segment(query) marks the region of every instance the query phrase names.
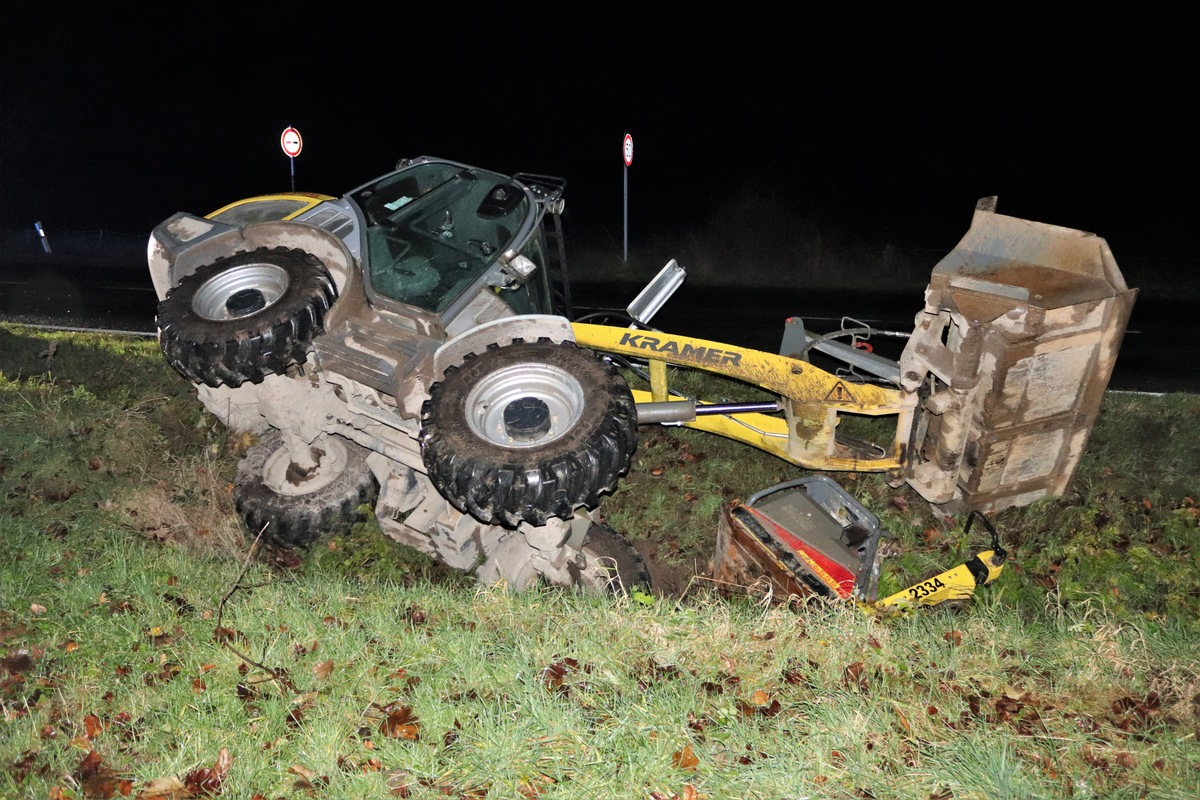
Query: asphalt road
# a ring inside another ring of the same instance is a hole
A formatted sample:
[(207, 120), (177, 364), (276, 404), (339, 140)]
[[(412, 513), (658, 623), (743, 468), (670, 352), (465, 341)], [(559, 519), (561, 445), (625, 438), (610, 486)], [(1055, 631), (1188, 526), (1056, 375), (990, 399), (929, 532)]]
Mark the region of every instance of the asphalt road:
[[(806, 292), (798, 297), (782, 296), (779, 292), (734, 288), (710, 289), (685, 285), (651, 322), (659, 329), (777, 353), (786, 318), (800, 316), (808, 329), (821, 333), (838, 328), (844, 315), (884, 330), (911, 331), (915, 314), (922, 308), (922, 297), (903, 294), (857, 296), (852, 292)], [(47, 261), (0, 262), (0, 321), (63, 328), (98, 329), (154, 334), (157, 301), (145, 266), (99, 266)], [(1200, 392), (1200, 360), (1187, 355), (1190, 346), (1200, 340), (1200, 318), (1190, 301), (1140, 297), (1136, 302), (1110, 384), (1111, 389), (1152, 392)], [(577, 313), (600, 308), (623, 308), (637, 291), (579, 286), (574, 297)], [(876, 338), (878, 353), (896, 358), (903, 340)]]

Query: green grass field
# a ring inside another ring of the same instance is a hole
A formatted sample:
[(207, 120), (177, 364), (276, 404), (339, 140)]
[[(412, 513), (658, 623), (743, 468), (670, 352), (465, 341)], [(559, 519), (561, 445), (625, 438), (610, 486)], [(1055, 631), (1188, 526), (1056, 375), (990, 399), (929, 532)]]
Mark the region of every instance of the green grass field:
[[(795, 798), (1195, 797), (1200, 778), (1200, 581), (1196, 492), (1200, 490), (1200, 396), (1109, 395), (1069, 494), (993, 516), (1012, 558), (1003, 576), (963, 610), (877, 621), (848, 606), (782, 608), (715, 594), (702, 579), (722, 504), (800, 472), (755, 450), (689, 430), (646, 429), (630, 475), (602, 507), (606, 518), (676, 576), (676, 589), (649, 605), (549, 588), (513, 595), (440, 568), (384, 538), (371, 521), (293, 561), (247, 559), (249, 542), (232, 508), (229, 481), (248, 442), (217, 425), (164, 362), (153, 340), (0, 328), (0, 798), (134, 797)], [(952, 565), (979, 547), (908, 491), (893, 489), (871, 474), (836, 477), (883, 519), (900, 553), (886, 561), (884, 579), (898, 585)]]

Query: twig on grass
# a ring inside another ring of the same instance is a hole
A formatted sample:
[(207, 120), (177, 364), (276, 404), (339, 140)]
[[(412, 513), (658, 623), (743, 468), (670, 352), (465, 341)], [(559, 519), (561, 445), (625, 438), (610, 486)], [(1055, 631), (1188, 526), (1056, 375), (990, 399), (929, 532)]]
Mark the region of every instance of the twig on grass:
[(241, 582), (248, 571), (262, 537), (270, 522), (268, 521), (259, 531), (248, 552), (242, 568), (233, 584), (220, 600), (213, 638), (248, 664), (263, 671), (269, 680), (273, 680), (281, 686), (295, 694), (302, 694), (282, 668), (272, 668), (246, 655), (232, 645), (232, 636), (226, 633), (222, 625), (225, 604), (241, 586)]

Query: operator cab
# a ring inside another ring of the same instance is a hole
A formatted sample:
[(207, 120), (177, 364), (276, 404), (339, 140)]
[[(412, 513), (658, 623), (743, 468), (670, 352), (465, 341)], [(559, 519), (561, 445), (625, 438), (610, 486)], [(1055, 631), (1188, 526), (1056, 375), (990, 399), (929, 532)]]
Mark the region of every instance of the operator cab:
[[(496, 292), (517, 314), (550, 312), (551, 308), (543, 232), (539, 223), (545, 207), (528, 187), (507, 176), (446, 161), (416, 159), (396, 171), (347, 195), (358, 208), (367, 223), (363, 259), (365, 278), (371, 302), (397, 302), (449, 318), (481, 291)], [(518, 252), (539, 268), (527, 274), (507, 268), (513, 254)]]

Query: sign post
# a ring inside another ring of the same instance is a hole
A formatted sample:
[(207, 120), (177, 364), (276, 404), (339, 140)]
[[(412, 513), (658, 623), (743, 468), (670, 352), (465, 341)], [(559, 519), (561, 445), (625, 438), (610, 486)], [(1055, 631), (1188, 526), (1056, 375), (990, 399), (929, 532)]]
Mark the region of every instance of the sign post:
[(289, 126), (283, 132), (280, 140), (283, 151), (289, 156), (291, 169), (291, 187), (293, 192), (295, 192), (295, 157), (299, 155), (302, 149), (302, 139), (298, 131), (293, 127)]
[(628, 174), (633, 158), (633, 140), (631, 134), (626, 133), (623, 142), (623, 156), (625, 168), (624, 173), (624, 185), (623, 204), (624, 222), (623, 226), (624, 230), (624, 246), (623, 261), (627, 262), (628, 258)]
[(52, 252), (50, 244), (46, 233), (40, 221), (36, 221), (35, 224), (35, 229), (39, 236), (44, 252), (48, 253), (48, 254)]

